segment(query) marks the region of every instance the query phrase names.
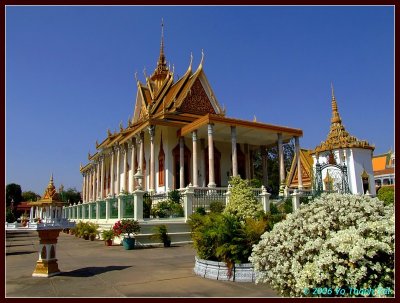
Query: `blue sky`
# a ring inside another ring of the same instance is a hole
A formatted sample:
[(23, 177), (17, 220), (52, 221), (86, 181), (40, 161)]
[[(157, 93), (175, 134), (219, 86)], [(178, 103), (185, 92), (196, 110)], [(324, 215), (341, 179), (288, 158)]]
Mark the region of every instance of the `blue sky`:
[(117, 130), (121, 121), (125, 127), (133, 113), (136, 91), (134, 72), (143, 81), (143, 68), (150, 75), (156, 66), (160, 44), (161, 18), (164, 18), (165, 50), (167, 61), (175, 67), (175, 74), (181, 76), (187, 69), (192, 51), (196, 68), (201, 58), (201, 49), (205, 54), (204, 70), (219, 102), (227, 108), (227, 116), (251, 120), (256, 114), (257, 121), (303, 129), (304, 135), (300, 140), (301, 147), (313, 149), (325, 139), (329, 131), (331, 112), (331, 96), (330, 83), (333, 82), (339, 110), (344, 125), (351, 134), (376, 146), (375, 155), (394, 147), (394, 8), (390, 6), (258, 6), (254, 7), (238, 6), (114, 6), (7, 6), (6, 11), (6, 183), (19, 183), (23, 191), (32, 190), (42, 195), (52, 172), (57, 187), (61, 184), (81, 190), (82, 179), (79, 169), (80, 163), (86, 164), (88, 152), (94, 153), (96, 139), (100, 142), (105, 138), (107, 129)]

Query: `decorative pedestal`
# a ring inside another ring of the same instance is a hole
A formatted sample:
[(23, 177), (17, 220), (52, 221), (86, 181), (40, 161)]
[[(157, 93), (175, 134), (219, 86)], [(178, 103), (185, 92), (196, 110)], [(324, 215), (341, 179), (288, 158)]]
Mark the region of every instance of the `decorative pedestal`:
[(39, 249), (39, 260), (37, 261), (35, 269), (32, 276), (37, 277), (50, 277), (56, 275), (60, 273), (56, 257), (56, 246), (57, 240), (59, 233), (62, 229), (54, 229), (52, 230), (38, 230), (40, 240)]

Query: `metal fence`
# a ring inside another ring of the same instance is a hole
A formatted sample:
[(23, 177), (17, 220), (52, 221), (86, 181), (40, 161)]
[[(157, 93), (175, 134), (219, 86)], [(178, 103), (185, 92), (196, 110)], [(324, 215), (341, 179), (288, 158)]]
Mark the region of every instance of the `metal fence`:
[(182, 191), (171, 191), (173, 192), (155, 193), (151, 193), (144, 196), (144, 218), (156, 219), (171, 218), (176, 218), (184, 216), (184, 211), (183, 204)]
[(193, 212), (197, 211), (201, 208), (208, 212), (210, 211), (210, 204), (217, 201), (222, 203), (225, 207), (226, 205), (226, 195), (227, 189), (226, 187), (222, 188), (211, 188), (213, 189), (206, 187), (203, 188), (197, 187), (195, 188), (194, 189), (194, 195), (192, 204)]
[(123, 218), (133, 218), (134, 216), (134, 196), (132, 195), (127, 195), (122, 199), (123, 209)]

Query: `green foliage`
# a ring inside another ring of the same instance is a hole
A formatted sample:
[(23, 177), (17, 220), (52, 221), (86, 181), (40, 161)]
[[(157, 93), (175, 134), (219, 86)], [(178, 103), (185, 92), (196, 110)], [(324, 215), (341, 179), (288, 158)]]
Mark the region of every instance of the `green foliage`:
[(245, 222), (240, 221), (239, 218), (229, 214), (211, 213), (205, 216), (198, 214), (194, 214), (190, 217), (189, 224), (191, 228), (193, 244), (200, 258), (210, 260), (224, 262), (231, 268), (236, 263), (243, 263), (248, 262), (248, 258), (251, 254), (252, 246), (258, 242), (261, 236), (265, 231), (267, 227), (267, 222), (263, 219), (257, 219), (247, 218)]
[(150, 218), (152, 202), (151, 196), (146, 192), (143, 197), (143, 218)]
[(16, 207), (22, 200), (22, 195), (21, 186), (17, 184), (13, 183), (6, 185), (6, 205), (7, 207), (11, 205), (11, 201), (14, 200), (14, 207)]
[(196, 214), (205, 215), (206, 215), (206, 211), (204, 207), (197, 207), (195, 211)]
[(153, 231), (156, 233), (150, 237), (153, 239), (154, 239), (158, 240), (163, 243), (166, 243), (171, 240), (169, 235), (168, 234), (167, 226), (165, 225), (156, 225), (158, 226), (154, 226)]
[(262, 184), (262, 181), (259, 179), (254, 178), (250, 180), (249, 181), (249, 185), (253, 188), (261, 188)]
[(220, 201), (212, 201), (210, 204), (210, 211), (213, 213), (222, 213), (225, 207), (224, 202)]
[(79, 221), (76, 225), (74, 232), (80, 237), (92, 235), (97, 235), (99, 226), (98, 224), (91, 222), (89, 222)]
[(113, 240), (115, 236), (114, 233), (113, 229), (111, 228), (108, 230), (103, 230), (101, 234), (104, 241), (109, 240)]
[(169, 192), (168, 193), (168, 200), (170, 200), (172, 202), (179, 204), (182, 202), (182, 198), (181, 193), (177, 190), (173, 190)]
[(284, 202), (283, 207), (284, 213), (288, 214), (293, 212), (293, 209), (292, 198), (287, 198)]
[(258, 202), (254, 195), (252, 190), (249, 186), (248, 181), (240, 178), (240, 176), (232, 177), (229, 183), (232, 187), (229, 202), (225, 208), (224, 211), (225, 214), (230, 214), (237, 217), (242, 221), (244, 221), (249, 217), (254, 218), (258, 217), (263, 214), (263, 209), (261, 203)]
[(176, 217), (183, 217), (184, 213), (183, 206), (179, 203), (177, 203), (172, 200), (168, 199), (168, 200), (161, 201), (156, 204), (156, 205), (152, 207), (151, 212), (150, 212), (153, 217), (164, 218), (171, 217), (169, 216)]
[[(278, 147), (271, 147), (273, 148), (268, 148), (267, 157), (268, 185), (267, 183), (266, 185), (268, 192), (272, 194), (272, 198), (278, 196), (279, 190), (279, 166)], [(294, 144), (293, 139), (287, 144), (283, 144), (284, 163), (285, 171), (290, 171), (292, 161), (295, 153)], [(262, 152), (258, 151), (253, 154), (254, 174), (257, 179), (262, 180), (263, 173), (262, 166), (262, 158), (261, 153)]]
[(65, 191), (61, 191), (59, 195), (60, 195), (60, 200), (64, 202), (73, 203), (71, 204), (78, 203), (80, 200), (81, 202), (81, 197), (80, 192), (79, 192), (74, 188), (70, 188)]
[(15, 222), (16, 220), (16, 219), (13, 213), (12, 213), (10, 208), (7, 208), (6, 211), (6, 222), (11, 223)]
[(378, 192), (377, 196), (379, 200), (383, 201), (385, 205), (393, 205), (394, 203), (394, 187), (388, 186), (382, 186), (378, 191)]
[(279, 211), (276, 205), (274, 205), (276, 204), (271, 202), (270, 205), (270, 213), (273, 214), (278, 214), (279, 212)]
[(25, 191), (27, 192), (22, 192), (22, 201), (38, 201), (36, 200), (40, 199), (40, 195), (37, 194), (32, 191)]

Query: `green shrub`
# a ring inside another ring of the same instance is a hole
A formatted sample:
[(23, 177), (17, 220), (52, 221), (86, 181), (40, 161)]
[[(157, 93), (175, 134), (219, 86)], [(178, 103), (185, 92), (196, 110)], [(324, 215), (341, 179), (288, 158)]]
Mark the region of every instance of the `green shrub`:
[(156, 204), (151, 210), (150, 214), (154, 217), (163, 218), (167, 218), (171, 216), (174, 217), (181, 217), (184, 215), (184, 211), (182, 205), (173, 201), (168, 199), (168, 200), (161, 201)]
[(394, 187), (388, 186), (382, 186), (378, 191), (378, 192), (377, 196), (379, 200), (383, 201), (385, 205), (393, 205), (394, 203)]
[(213, 213), (222, 213), (225, 207), (224, 203), (221, 201), (212, 201), (210, 204), (210, 211)]
[(195, 213), (202, 215), (206, 215), (206, 211), (204, 207), (197, 207), (195, 211)]
[(143, 197), (143, 218), (150, 218), (151, 211), (152, 205), (152, 200), (149, 194), (146, 192)]
[(270, 213), (273, 214), (278, 214), (279, 212), (278, 208), (277, 208), (276, 204), (271, 202), (270, 205)]
[(15, 216), (14, 215), (10, 209), (8, 208), (7, 207), (6, 214), (6, 222), (11, 223), (15, 222), (16, 220)]
[(190, 217), (189, 224), (191, 228), (193, 244), (200, 258), (214, 261), (225, 262), (229, 268), (233, 268), (233, 264), (247, 263), (252, 250), (252, 246), (258, 242), (262, 234), (266, 231), (268, 223), (264, 218), (259, 219), (247, 218), (245, 222), (240, 221), (239, 218), (229, 214), (211, 213), (207, 215), (194, 214)]
[(170, 200), (172, 202), (179, 204), (181, 204), (182, 200), (182, 196), (180, 192), (177, 190), (173, 190), (168, 192), (168, 200)]
[(154, 226), (153, 231), (156, 233), (152, 235), (151, 238), (159, 241), (163, 243), (165, 243), (171, 240), (170, 236), (168, 234), (167, 226), (163, 224), (164, 225), (160, 225)]
[(230, 181), (231, 189), (231, 194), (229, 198), (229, 202), (225, 208), (223, 213), (232, 215), (237, 217), (244, 222), (246, 218), (250, 217), (252, 218), (256, 218), (263, 214), (263, 209), (261, 203), (258, 202), (253, 193), (252, 189), (249, 185), (247, 180), (242, 180), (239, 175), (236, 177), (232, 177)]
[(104, 241), (109, 240), (113, 240), (115, 236), (114, 234), (114, 230), (111, 228), (108, 230), (103, 230), (101, 234)]
[(257, 273), (256, 283), (266, 283), (285, 296), (316, 296), (312, 293), (303, 293), (304, 289), (316, 289), (321, 288), (344, 289), (345, 294), (337, 294), (333, 291), (332, 296), (351, 296), (350, 287), (359, 289), (368, 288), (376, 289), (389, 287), (393, 291), (394, 283), (394, 207), (384, 206), (383, 201), (365, 196), (361, 196), (334, 194), (323, 194), (311, 203), (302, 207), (294, 213), (288, 214), (286, 219), (274, 226), (273, 230), (262, 235), (260, 242), (254, 246), (250, 259)]

